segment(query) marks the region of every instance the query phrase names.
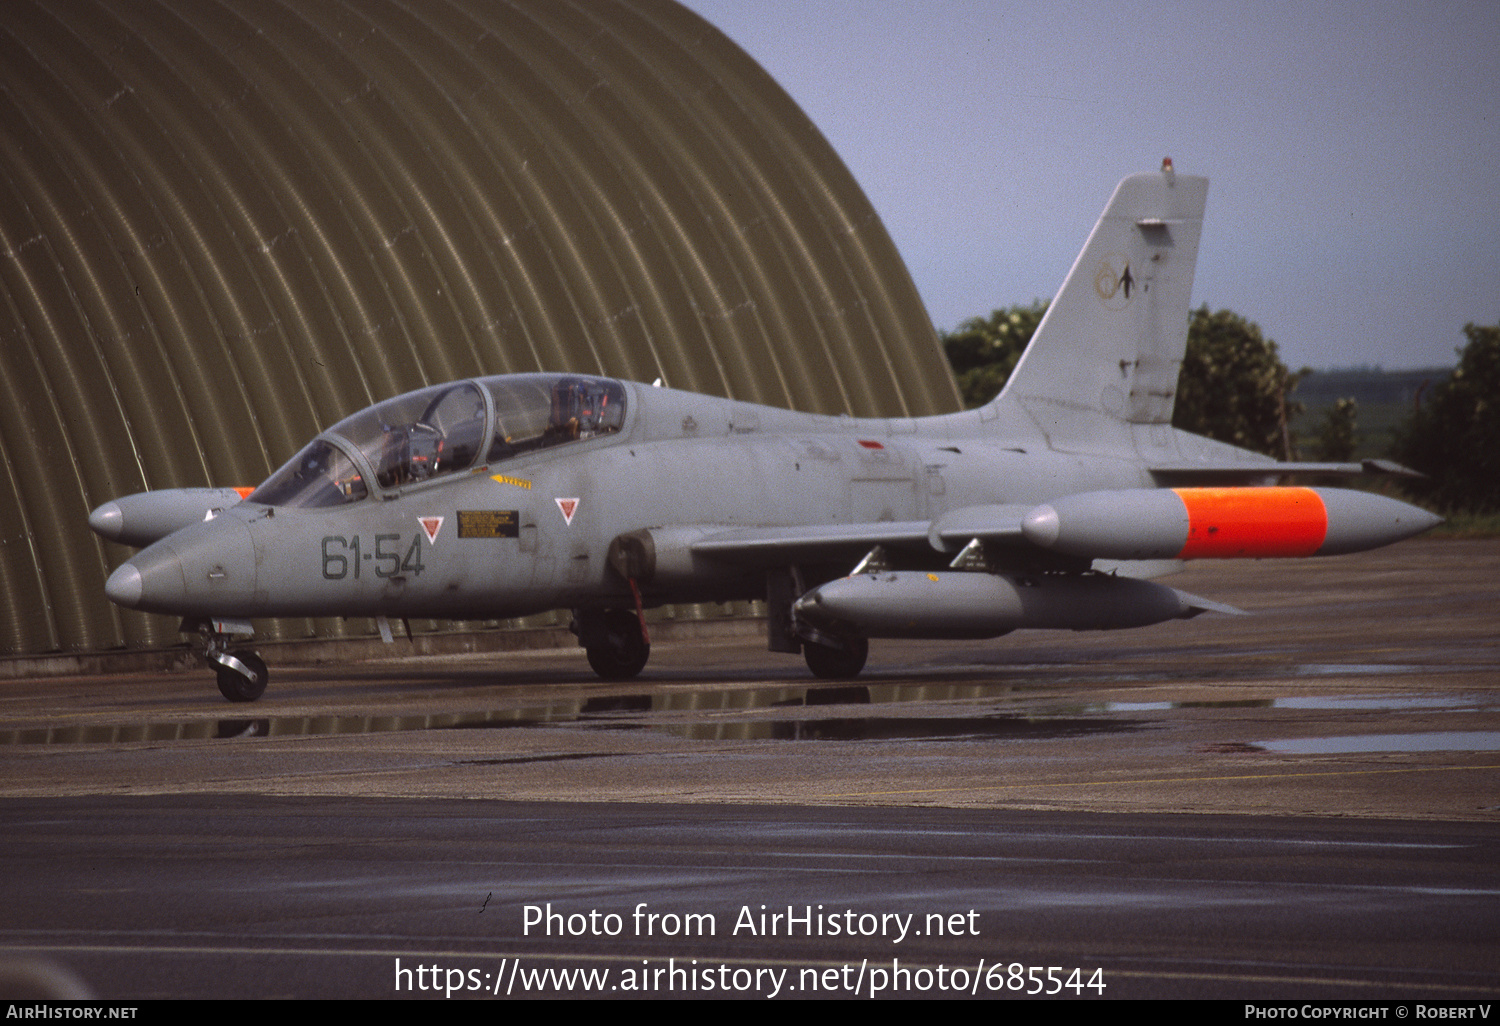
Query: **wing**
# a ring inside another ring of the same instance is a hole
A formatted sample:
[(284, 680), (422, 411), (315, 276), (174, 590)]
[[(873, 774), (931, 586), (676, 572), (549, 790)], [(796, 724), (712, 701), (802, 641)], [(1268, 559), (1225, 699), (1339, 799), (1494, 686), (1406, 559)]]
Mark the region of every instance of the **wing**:
[(1442, 519), (1421, 509), (1376, 493), (1317, 487), (1180, 487), (1089, 492), (1064, 496), (1039, 505), (979, 505), (952, 510), (931, 521), (738, 528), (695, 527), (674, 529), (675, 540), (695, 557), (745, 566), (775, 566), (801, 562), (846, 563), (865, 557), (883, 563), (874, 549), (921, 559), (911, 569), (941, 566), (998, 571), (1024, 569), (1104, 570), (1131, 576), (1160, 576), (1185, 559), (1295, 557), (1349, 553), (1382, 546), (1429, 529)]
[(1024, 543), (1021, 523), (1032, 507), (1024, 505), (971, 506), (945, 514), (937, 520), (729, 529), (707, 533), (690, 545), (696, 554), (732, 562), (772, 563), (802, 560), (833, 561), (858, 558), (877, 545), (897, 551), (956, 553), (973, 540)]
[[(720, 529), (698, 528), (689, 546), (694, 555), (738, 565), (773, 566), (795, 563), (841, 563), (853, 568), (878, 548), (897, 556), (910, 555), (936, 566), (957, 563), (966, 548), (976, 542), (985, 545), (1002, 566), (1011, 561), (1019, 568), (1048, 555), (1026, 538), (1022, 521), (1037, 507), (1017, 504), (972, 506), (953, 510), (932, 521), (875, 522), (858, 524)], [(1100, 559), (1091, 561), (1093, 570), (1146, 579), (1179, 572), (1184, 562), (1176, 559), (1134, 560)]]

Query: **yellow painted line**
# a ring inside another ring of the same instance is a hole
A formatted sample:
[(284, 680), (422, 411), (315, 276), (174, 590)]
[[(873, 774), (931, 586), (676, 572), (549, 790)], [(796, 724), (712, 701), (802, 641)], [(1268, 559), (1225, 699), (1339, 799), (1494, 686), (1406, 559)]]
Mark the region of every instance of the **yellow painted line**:
[(1174, 784), (1266, 780), (1286, 780), (1302, 778), (1375, 775), (1455, 771), (1500, 770), (1500, 765), (1415, 767), (1397, 769), (1329, 771), (1323, 772), (1250, 774), (1229, 776), (1158, 778), (1138, 778), (1068, 782), (1040, 782), (999, 785), (978, 785), (963, 787), (837, 793), (822, 795), (827, 798), (862, 797), (908, 794), (928, 794), (1007, 790), (1091, 787), (1154, 784)]

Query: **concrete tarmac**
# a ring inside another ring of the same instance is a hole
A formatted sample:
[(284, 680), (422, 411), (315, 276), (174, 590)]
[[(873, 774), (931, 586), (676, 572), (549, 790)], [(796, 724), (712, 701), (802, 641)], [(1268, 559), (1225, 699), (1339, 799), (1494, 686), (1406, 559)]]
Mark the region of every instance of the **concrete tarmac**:
[(108, 999), (263, 997), (486, 999), (533, 996), (862, 997), (1046, 997), (1068, 1001), (1128, 997), (1491, 1002), (1498, 996), (1494, 873), (1500, 838), (1483, 824), (1264, 817), (1112, 815), (968, 809), (166, 795), (0, 800), (7, 829), (0, 845), (0, 950), (61, 964)]

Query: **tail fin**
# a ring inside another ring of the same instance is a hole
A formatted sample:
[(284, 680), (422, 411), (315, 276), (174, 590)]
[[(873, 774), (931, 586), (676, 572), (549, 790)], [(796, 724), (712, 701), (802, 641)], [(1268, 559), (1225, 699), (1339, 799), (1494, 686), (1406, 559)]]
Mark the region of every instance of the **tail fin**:
[(1206, 178), (1175, 175), (1167, 161), (1161, 172), (1132, 175), (1120, 183), (994, 406), (1013, 402), (1035, 422), (1055, 450), (1099, 452), (1133, 447), (1131, 425), (1170, 424), (1186, 340), (1192, 284), (1208, 184)]

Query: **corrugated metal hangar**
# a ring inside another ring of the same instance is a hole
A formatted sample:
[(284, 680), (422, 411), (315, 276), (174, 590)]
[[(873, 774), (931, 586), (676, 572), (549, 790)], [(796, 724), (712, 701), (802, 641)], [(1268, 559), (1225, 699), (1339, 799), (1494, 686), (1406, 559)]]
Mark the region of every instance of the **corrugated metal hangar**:
[[(116, 496), (153, 488), (256, 484), (325, 426), (385, 396), (463, 376), (542, 370), (592, 372), (829, 414), (916, 415), (957, 409), (957, 393), (910, 277), (868, 201), (816, 128), (754, 61), (708, 23), (670, 0), (322, 0), (8, 0), (0, 10), (0, 337), (0, 654), (95, 650), (176, 642), (176, 621), (122, 612), (103, 597), (103, 579), (131, 551), (96, 539), (85, 524), (89, 509)], [(341, 632), (336, 622), (273, 624), (272, 637)]]

